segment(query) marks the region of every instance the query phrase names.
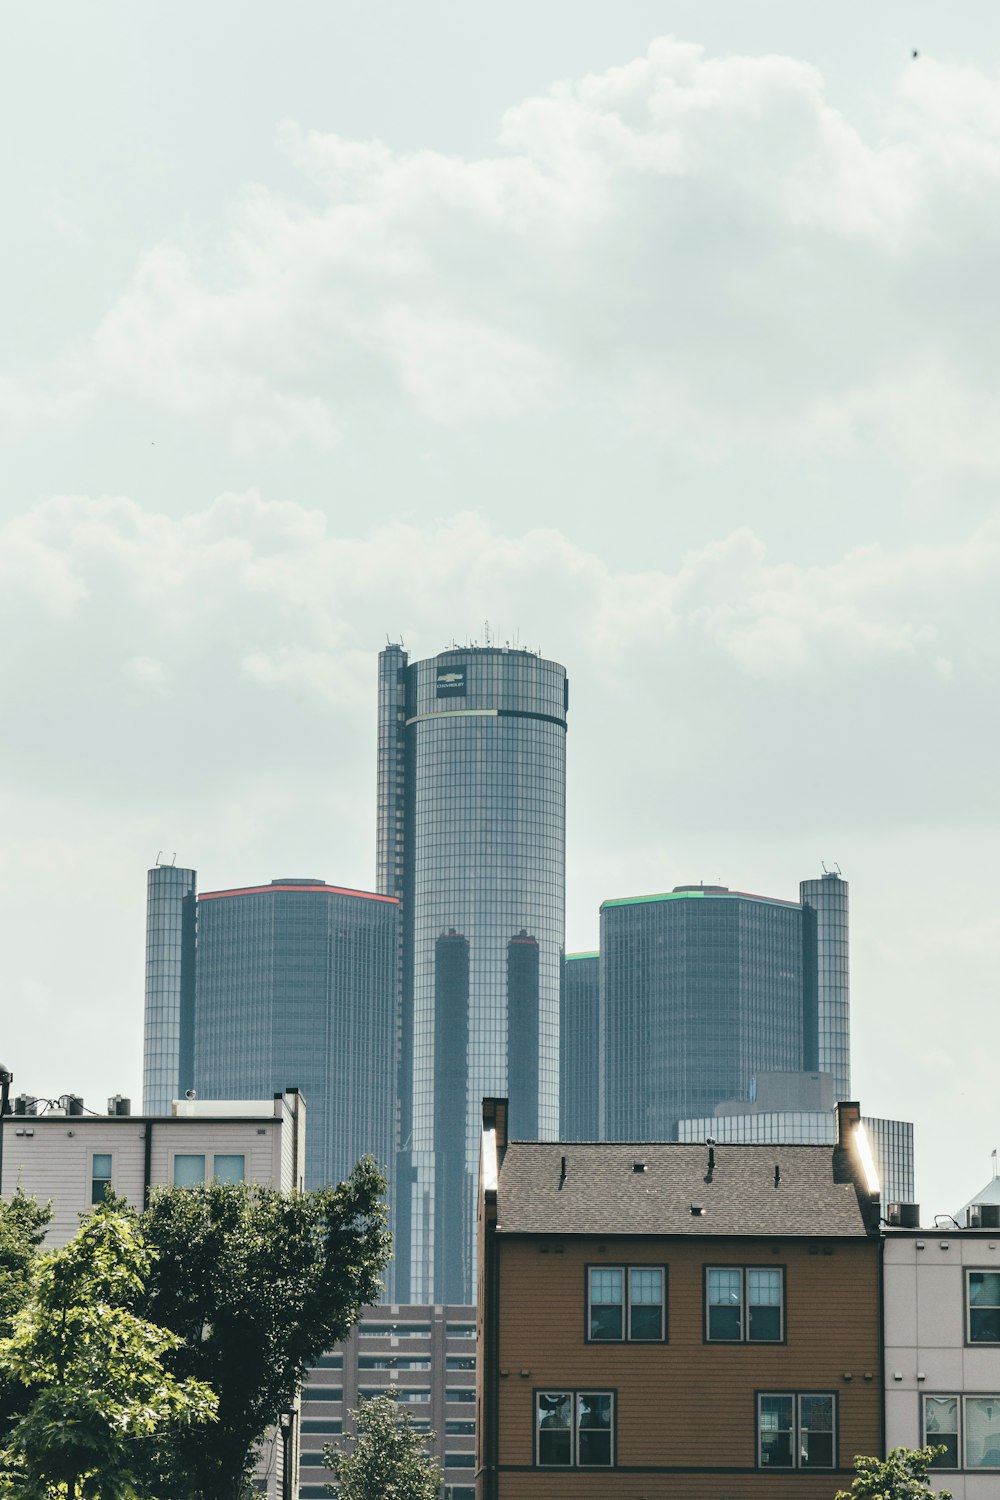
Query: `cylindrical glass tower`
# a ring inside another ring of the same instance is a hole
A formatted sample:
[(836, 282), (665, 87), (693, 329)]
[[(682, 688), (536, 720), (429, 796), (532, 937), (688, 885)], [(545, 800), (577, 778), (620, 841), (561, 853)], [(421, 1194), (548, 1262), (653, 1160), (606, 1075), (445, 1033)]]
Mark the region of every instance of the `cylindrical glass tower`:
[[(489, 647), (456, 649), (411, 665), (401, 647), (390, 647), (380, 658), (379, 789), (379, 880), (385, 894), (400, 894), (404, 908), (401, 1155), (397, 1193), (398, 1259), (396, 1297), (416, 1302), (474, 1301), (474, 1216), (482, 1097), (509, 1095), (513, 1132), (523, 1139), (556, 1139), (559, 1131), (559, 1002), (565, 895), (565, 765), (568, 694), (565, 668), (524, 650)], [(456, 1140), (456, 1107), (465, 1129)]]
[(807, 984), (814, 986), (811, 1009), (814, 1015), (815, 1046), (811, 1056), (807, 1040), (806, 1067), (833, 1075), (836, 1099), (845, 1100), (851, 1097), (850, 1062), (849, 915), (849, 885), (836, 872), (827, 872), (820, 878), (800, 882), (800, 897), (806, 922)]
[(170, 1114), (173, 1099), (180, 1098), (193, 1082), (193, 1016), (195, 996), (196, 928), (197, 910), (195, 870), (158, 864), (148, 871), (147, 898), (143, 1105), (145, 1114)]

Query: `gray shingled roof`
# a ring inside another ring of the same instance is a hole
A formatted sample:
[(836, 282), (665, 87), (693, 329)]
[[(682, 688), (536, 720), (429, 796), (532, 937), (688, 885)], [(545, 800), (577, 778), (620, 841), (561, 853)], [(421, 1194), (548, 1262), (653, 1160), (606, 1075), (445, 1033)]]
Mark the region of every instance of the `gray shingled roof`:
[[(722, 1235), (865, 1236), (865, 1227), (855, 1187), (846, 1178), (844, 1154), (831, 1146), (716, 1145), (713, 1179), (707, 1183), (708, 1147), (700, 1144), (590, 1144), (513, 1142), (507, 1147), (499, 1170), (497, 1226), (499, 1232), (519, 1234), (651, 1234), (701, 1237)], [(560, 1186), (561, 1158), (566, 1157), (566, 1177)], [(691, 1204), (703, 1205), (703, 1215), (692, 1215)], [(774, 1186), (774, 1165), (780, 1168), (780, 1186)], [(646, 1163), (643, 1173), (632, 1170), (635, 1161)]]

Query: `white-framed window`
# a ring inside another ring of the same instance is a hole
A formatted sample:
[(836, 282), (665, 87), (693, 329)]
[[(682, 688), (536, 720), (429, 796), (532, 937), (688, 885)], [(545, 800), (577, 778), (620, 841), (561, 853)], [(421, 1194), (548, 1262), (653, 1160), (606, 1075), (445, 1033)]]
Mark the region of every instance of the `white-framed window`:
[(614, 1463), (614, 1420), (615, 1394), (609, 1391), (560, 1390), (535, 1392), (536, 1464), (541, 1468), (611, 1468)]
[(191, 1187), (203, 1185), (205, 1178), (205, 1155), (194, 1153), (176, 1153), (173, 1159), (173, 1184), (177, 1187)]
[(950, 1470), (1000, 1470), (1000, 1394), (976, 1394), (964, 1395), (956, 1394), (927, 1394), (922, 1397), (924, 1442), (928, 1446), (943, 1447), (945, 1451), (934, 1458), (932, 1468)]
[(112, 1186), (113, 1174), (113, 1153), (93, 1152), (91, 1158), (91, 1204), (96, 1205), (103, 1202)]
[(967, 1326), (966, 1333), (966, 1343), (1000, 1343), (1000, 1271), (989, 1269), (967, 1269), (966, 1274)]
[(245, 1177), (245, 1156), (241, 1153), (216, 1153), (213, 1158), (213, 1177), (215, 1182), (231, 1184), (242, 1183)]
[(709, 1342), (782, 1342), (784, 1338), (784, 1275), (781, 1267), (728, 1266), (705, 1268), (705, 1339)]
[(757, 1394), (757, 1466), (770, 1470), (815, 1469), (832, 1469), (836, 1467), (836, 1396), (831, 1393), (768, 1392)]
[(649, 1265), (606, 1266), (587, 1267), (587, 1340), (597, 1342), (646, 1342), (663, 1341), (666, 1337), (666, 1267)]

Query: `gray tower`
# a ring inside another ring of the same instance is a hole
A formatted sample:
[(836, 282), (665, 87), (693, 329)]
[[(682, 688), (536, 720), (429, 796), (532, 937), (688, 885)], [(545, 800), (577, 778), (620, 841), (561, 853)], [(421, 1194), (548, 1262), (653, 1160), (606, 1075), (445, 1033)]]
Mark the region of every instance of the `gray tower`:
[(798, 1071), (803, 1065), (803, 995), (802, 911), (799, 904), (711, 886), (696, 886), (658, 895), (603, 902), (601, 909), (601, 994), (604, 1058), (604, 1133), (609, 1141), (675, 1140), (678, 1119), (709, 1115), (720, 1100), (749, 1098), (753, 1077), (760, 1071)]
[(193, 1048), (195, 1085), (199, 1099), (265, 1099), (291, 1085), (300, 1089), (308, 1105), (305, 1187), (314, 1188), (342, 1181), (361, 1155), (370, 1154), (391, 1170), (393, 1141), (393, 1072), (399, 907), (394, 898), (330, 885), (319, 879), (285, 878), (266, 885), (203, 893), (199, 899), (197, 981)]
[(560, 1139), (564, 1141), (594, 1142), (599, 1139), (599, 1072), (600, 1050), (599, 956), (596, 952), (567, 954), (563, 971), (560, 1020)]
[(196, 871), (175, 866), (157, 865), (147, 872), (147, 897), (143, 1109), (146, 1114), (170, 1114), (172, 1100), (182, 1096), (193, 1083), (193, 1015), (194, 1011), (197, 917)]
[(835, 1096), (839, 1100), (851, 1099), (850, 1064), (849, 918), (849, 886), (836, 872), (826, 872), (821, 878), (800, 882), (800, 893), (804, 922), (803, 931), (806, 1029), (805, 1042), (805, 1067), (831, 1074), (834, 1079)]
[(565, 893), (565, 765), (568, 692), (565, 668), (526, 651), (491, 647), (457, 648), (411, 665), (401, 646), (389, 646), (379, 661), (378, 889), (402, 900), (403, 934), (399, 1097), (401, 1154), (397, 1170), (397, 1299), (415, 1302), (471, 1302), (473, 1298), (475, 1188), (483, 1096), (509, 1095), (513, 1128), (523, 1138), (556, 1139), (559, 1129), (559, 1005)]

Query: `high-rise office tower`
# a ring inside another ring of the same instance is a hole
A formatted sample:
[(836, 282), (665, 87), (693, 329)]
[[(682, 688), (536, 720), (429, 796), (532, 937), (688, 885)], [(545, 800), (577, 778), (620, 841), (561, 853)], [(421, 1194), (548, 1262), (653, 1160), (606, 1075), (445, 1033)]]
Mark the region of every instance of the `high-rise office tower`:
[(807, 1025), (805, 1066), (833, 1076), (836, 1099), (850, 1099), (849, 894), (848, 884), (838, 873), (825, 871), (821, 878), (800, 882), (800, 899), (803, 910)]
[(193, 1084), (193, 1020), (195, 997), (195, 981), (197, 880), (195, 871), (170, 865), (156, 865), (147, 872), (147, 901), (143, 1102), (145, 1114), (170, 1113), (172, 1100), (182, 1096)]
[(709, 1115), (721, 1099), (747, 1098), (755, 1073), (776, 1070), (799, 1071), (803, 1066), (804, 1005), (802, 911), (800, 904), (712, 887), (680, 887), (663, 895), (605, 901), (601, 908), (602, 1108), (606, 1139), (619, 1141), (672, 1140), (680, 1118)]
[(559, 1130), (559, 991), (564, 928), (567, 681), (564, 667), (527, 651), (489, 646), (451, 649), (434, 658), (412, 663), (401, 646), (389, 646), (379, 658), (378, 887), (401, 900), (403, 927), (399, 1097), (401, 1153), (397, 1170), (397, 1299), (415, 1302), (469, 1302), (473, 1297), (475, 1187), (478, 1168), (481, 1100), (486, 1095), (509, 1095), (513, 1130), (523, 1138), (556, 1138)]
[(298, 1087), (308, 1106), (306, 1181), (309, 1188), (340, 1181), (362, 1154), (371, 1154), (391, 1170), (393, 1164), (394, 1072), (400, 903), (392, 897), (331, 886), (319, 880), (285, 879), (270, 884), (196, 894), (196, 872), (161, 866), (149, 871), (144, 1075), (144, 1113), (170, 1113), (172, 1101), (193, 1088), (201, 1099), (256, 1099)]
[(563, 972), (560, 1013), (560, 1139), (566, 1141), (594, 1142), (601, 1138), (598, 1106), (600, 1053), (599, 1040), (599, 956), (597, 952), (566, 954)]
[(280, 879), (269, 885), (202, 893), (198, 903), (198, 949), (194, 1036), (194, 1087), (200, 1099), (241, 1099), (265, 1097), (290, 1085), (299, 1088), (307, 1103), (306, 1187), (340, 1182), (361, 1155), (370, 1154), (391, 1170), (393, 1145), (396, 976), (399, 908), (394, 898), (330, 886), (315, 879)]

